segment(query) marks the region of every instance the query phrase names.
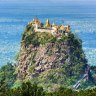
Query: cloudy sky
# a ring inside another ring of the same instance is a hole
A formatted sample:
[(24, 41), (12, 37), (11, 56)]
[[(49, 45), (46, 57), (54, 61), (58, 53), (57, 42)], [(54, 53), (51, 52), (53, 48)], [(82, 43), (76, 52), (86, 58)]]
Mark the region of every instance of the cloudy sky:
[(20, 3), (18, 4), (24, 3), (35, 4), (33, 3), (38, 4), (47, 4), (45, 5), (50, 4), (57, 4), (57, 5), (61, 4), (62, 5), (67, 4), (71, 5), (75, 4), (84, 5), (96, 5), (96, 0), (0, 0), (0, 3), (4, 4), (3, 3), (9, 4), (12, 3), (16, 4), (14, 3)]

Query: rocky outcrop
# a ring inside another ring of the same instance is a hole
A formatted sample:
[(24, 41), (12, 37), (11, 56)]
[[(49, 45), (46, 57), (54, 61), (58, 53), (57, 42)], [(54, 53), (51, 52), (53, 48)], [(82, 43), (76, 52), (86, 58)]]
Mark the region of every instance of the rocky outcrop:
[[(68, 42), (66, 41), (59, 44), (60, 43), (49, 43), (45, 45), (41, 45), (37, 47), (33, 47), (31, 43), (27, 48), (24, 48), (24, 46), (21, 46), (21, 47), (18, 63), (18, 78), (23, 78), (23, 80), (26, 76), (27, 74), (29, 77), (33, 77), (36, 76), (49, 69), (59, 68), (63, 67), (63, 64), (66, 63), (70, 63), (70, 59), (69, 54), (70, 56), (70, 49), (69, 51), (70, 47), (68, 46)], [(30, 66), (34, 66), (33, 70), (32, 68), (33, 72), (33, 73), (30, 74), (28, 71)]]
[(27, 79), (34, 81), (34, 80), (41, 84), (51, 86), (52, 88), (52, 84), (58, 84), (55, 86), (62, 84), (66, 86), (68, 85), (69, 86), (73, 84), (77, 81), (85, 74), (87, 69), (89, 70), (88, 68), (87, 61), (85, 58), (84, 51), (83, 53), (82, 47), (82, 43), (80, 39), (75, 37), (73, 33), (68, 33), (67, 36), (63, 35), (62, 36), (61, 38), (57, 38), (51, 35), (49, 34), (51, 33), (40, 33), (38, 32), (34, 33), (34, 28), (33, 30), (30, 26), (28, 27), (27, 25), (27, 28), (23, 34), (22, 39), (20, 52), (19, 56), (18, 63), (16, 70), (17, 74), (17, 78), (20, 79), (24, 80)]

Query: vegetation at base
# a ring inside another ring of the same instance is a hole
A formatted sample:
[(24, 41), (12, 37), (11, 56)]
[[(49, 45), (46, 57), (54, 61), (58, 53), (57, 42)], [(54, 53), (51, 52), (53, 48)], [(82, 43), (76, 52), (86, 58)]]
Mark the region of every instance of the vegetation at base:
[(6, 90), (8, 88), (12, 87), (16, 79), (16, 78), (15, 74), (14, 76), (15, 68), (11, 63), (7, 63), (7, 65), (1, 67), (0, 70), (0, 90)]
[(91, 70), (92, 80), (96, 85), (96, 66), (91, 66), (91, 69), (90, 67)]
[(24, 82), (26, 83), (23, 82), (20, 87), (12, 89), (13, 88), (9, 89), (6, 88), (6, 90), (2, 90), (4, 89), (0, 90), (0, 96), (96, 96), (96, 88), (89, 89), (85, 90), (78, 91), (66, 88), (62, 87), (61, 87), (58, 89), (52, 92), (48, 92), (44, 91), (43, 87), (37, 85), (36, 83), (32, 84), (29, 82)]

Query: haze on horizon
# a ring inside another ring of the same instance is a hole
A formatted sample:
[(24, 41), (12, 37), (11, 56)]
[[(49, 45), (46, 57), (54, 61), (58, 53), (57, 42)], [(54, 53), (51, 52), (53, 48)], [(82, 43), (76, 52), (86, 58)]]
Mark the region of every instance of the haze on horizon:
[(52, 4), (59, 5), (96, 5), (96, 0), (0, 0), (0, 4), (27, 4), (31, 5), (29, 4), (43, 5), (43, 4), (46, 5), (54, 5)]

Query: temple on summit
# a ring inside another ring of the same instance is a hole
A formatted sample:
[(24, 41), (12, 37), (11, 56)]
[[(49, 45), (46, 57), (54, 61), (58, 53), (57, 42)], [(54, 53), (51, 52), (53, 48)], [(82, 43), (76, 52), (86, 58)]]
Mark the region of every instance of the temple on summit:
[(41, 22), (40, 22), (38, 18), (34, 19), (32, 19), (34, 20), (28, 23), (30, 25), (31, 24), (34, 28), (35, 32), (46, 32), (50, 33), (55, 36), (58, 36), (59, 34), (59, 36), (63, 34), (67, 35), (70, 31), (70, 26), (68, 25), (69, 26), (59, 25), (55, 25), (54, 23), (52, 24), (51, 25), (49, 19), (47, 19), (45, 25)]

